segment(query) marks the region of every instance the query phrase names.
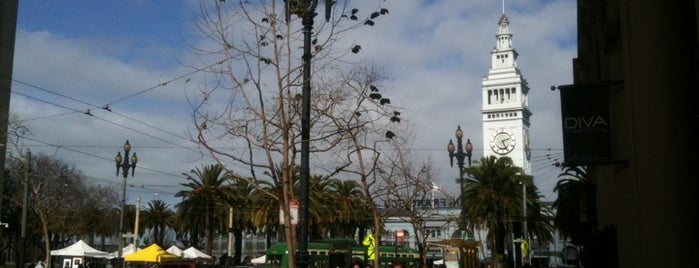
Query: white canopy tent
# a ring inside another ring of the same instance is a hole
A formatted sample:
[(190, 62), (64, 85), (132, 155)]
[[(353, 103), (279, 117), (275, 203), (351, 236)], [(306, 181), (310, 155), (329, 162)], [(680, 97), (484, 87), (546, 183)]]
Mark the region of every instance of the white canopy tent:
[(191, 248), (188, 248), (183, 251), (185, 260), (186, 259), (212, 259), (212, 257), (200, 251), (193, 247), (189, 247)]
[(183, 250), (182, 250), (178, 247), (174, 245), (167, 249), (166, 250), (166, 251), (174, 255), (182, 257), (185, 257)]
[(264, 264), (266, 260), (266, 255), (261, 256), (256, 258), (253, 258), (251, 261), (252, 264)]
[(106, 258), (110, 255), (106, 252), (100, 251), (91, 247), (86, 243), (82, 240), (79, 241), (67, 247), (60, 249), (55, 250), (51, 250), (50, 255), (53, 256), (70, 256), (89, 257), (102, 258)]
[[(133, 244), (129, 244), (129, 245), (123, 248), (122, 249), (122, 257), (136, 252), (142, 249), (137, 247)], [(118, 251), (116, 251), (109, 253), (108, 259), (116, 258), (118, 255)]]

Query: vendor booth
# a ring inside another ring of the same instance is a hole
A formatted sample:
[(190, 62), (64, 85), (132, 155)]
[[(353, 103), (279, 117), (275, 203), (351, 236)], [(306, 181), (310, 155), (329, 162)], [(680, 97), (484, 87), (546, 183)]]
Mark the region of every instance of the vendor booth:
[(214, 259), (210, 256), (204, 253), (193, 247), (191, 247), (186, 249), (183, 251), (185, 259), (191, 259), (206, 260), (210, 260)]
[(60, 249), (55, 250), (51, 250), (50, 255), (53, 257), (58, 257), (61, 261), (61, 268), (77, 268), (86, 261), (90, 258), (106, 258), (110, 255), (107, 253), (93, 248), (86, 243), (82, 240), (79, 241), (67, 247)]
[(127, 262), (149, 262), (153, 263), (172, 262), (179, 261), (180, 257), (176, 255), (170, 253), (165, 250), (156, 244), (154, 243), (149, 246), (137, 252), (124, 256), (124, 260)]

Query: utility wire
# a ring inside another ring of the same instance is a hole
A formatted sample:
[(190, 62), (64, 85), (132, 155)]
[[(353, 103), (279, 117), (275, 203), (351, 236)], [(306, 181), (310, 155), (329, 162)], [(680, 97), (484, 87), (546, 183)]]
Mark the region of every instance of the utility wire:
[(52, 105), (68, 110), (72, 111), (75, 113), (87, 113), (84, 111), (80, 111), (76, 109), (71, 108), (66, 106), (55, 103), (50, 102), (36, 97), (31, 96), (15, 91), (11, 91), (11, 93), (15, 94), (31, 99), (48, 104)]
[[(59, 93), (33, 84), (15, 79), (11, 80), (15, 82), (35, 89), (36, 89), (58, 96), (77, 102), (87, 105), (91, 108), (104, 110), (127, 119), (141, 124), (178, 138), (183, 139), (189, 141), (188, 139), (182, 136), (163, 129), (159, 127), (153, 125), (117, 112), (112, 111), (108, 104), (106, 105), (100, 106)], [(69, 107), (54, 103), (24, 94), (16, 91), (11, 92), (31, 99), (32, 99), (59, 107), (76, 112), (80, 112), (91, 115), (91, 113), (89, 109), (85, 111), (79, 111), (75, 109)], [(42, 119), (57, 116), (68, 114), (66, 113), (63, 114), (59, 114), (33, 118), (28, 119), (27, 121), (31, 120)]]
[[(13, 93), (51, 105), (52, 105), (78, 113), (82, 113), (103, 121), (107, 123), (115, 125), (120, 127), (140, 134), (163, 142), (175, 146), (173, 147), (184, 149), (194, 153), (199, 154), (203, 159), (204, 153), (191, 147), (184, 146), (168, 140), (163, 138), (158, 137), (125, 125), (97, 116), (93, 115), (88, 109), (85, 113), (78, 110), (58, 104), (48, 101), (23, 94), (18, 92), (12, 91)], [(236, 163), (227, 163), (242, 168), (248, 168)], [(191, 142), (189, 139), (183, 138), (186, 141)], [(172, 136), (178, 136), (175, 134), (170, 133)], [(66, 148), (68, 147), (62, 146), (60, 148)], [(46, 145), (50, 145), (52, 144), (43, 143)], [(53, 147), (58, 147), (56, 146), (50, 146)]]
[(97, 107), (96, 106), (90, 103), (59, 93), (52, 91), (42, 87), (38, 86), (13, 78), (11, 80), (14, 82), (33, 88), (52, 94), (77, 102), (90, 106), (91, 106), (91, 108)]
[[(43, 141), (22, 135), (22, 139), (24, 139), (43, 144), (60, 149), (64, 149), (73, 152), (81, 154), (90, 156), (98, 159), (105, 160), (112, 162), (115, 160), (108, 158), (102, 156), (87, 152), (82, 151), (68, 147)], [(150, 168), (141, 166), (139, 168), (157, 173), (163, 175), (178, 177), (182, 175), (176, 175), (171, 173)]]
[[(51, 105), (78, 113), (82, 113), (103, 121), (135, 132), (152, 138), (175, 146), (181, 148), (194, 152), (201, 154), (201, 152), (175, 143), (170, 141), (144, 132), (119, 123), (114, 122), (98, 116), (96, 116), (89, 111), (91, 110), (81, 111), (63, 105), (48, 101), (35, 97), (24, 94), (16, 91), (11, 92), (25, 97), (31, 99)], [(178, 137), (189, 142), (189, 140), (181, 136), (165, 130), (161, 128), (151, 125), (139, 120), (133, 119), (119, 113), (114, 113), (120, 116), (145, 125), (173, 136)], [(30, 86), (34, 88), (40, 89), (47, 92), (71, 99), (88, 105), (92, 107), (98, 107), (83, 101), (60, 94), (51, 91), (22, 81), (22, 84)], [(15, 79), (12, 80), (16, 81)]]
[(151, 87), (134, 93), (106, 104), (106, 106), (120, 102), (125, 100), (139, 95), (157, 88), (162, 87), (166, 85), (171, 82), (178, 80), (198, 72), (202, 71), (215, 65), (219, 65), (224, 63), (226, 60), (224, 59), (214, 63), (194, 70), (190, 72), (176, 77), (172, 79), (167, 81)]
[[(154, 86), (145, 89), (100, 106), (72, 97), (26, 82), (14, 78), (10, 78), (11, 81), (58, 96), (89, 106), (90, 108), (101, 109), (108, 111), (125, 118), (136, 122), (176, 137), (189, 141), (188, 139), (182, 136), (163, 129), (158, 127), (130, 117), (120, 113), (114, 112), (110, 109), (110, 105), (117, 103), (163, 86), (175, 81), (179, 80), (196, 73), (200, 72), (213, 66), (223, 64), (226, 60), (224, 59), (206, 66), (195, 69), (187, 73), (183, 74)], [(61, 105), (45, 101), (38, 98), (34, 97), (14, 91), (11, 92), (25, 97), (57, 106), (69, 110), (76, 112), (81, 112), (90, 115), (90, 110), (80, 111)], [(58, 114), (56, 115), (52, 115), (39, 118), (32, 118), (32, 120), (57, 116), (64, 115), (66, 114)]]

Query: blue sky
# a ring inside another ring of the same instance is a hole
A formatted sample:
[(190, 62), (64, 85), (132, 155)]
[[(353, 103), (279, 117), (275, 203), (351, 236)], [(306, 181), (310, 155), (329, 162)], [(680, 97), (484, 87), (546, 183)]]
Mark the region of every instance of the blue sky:
[(191, 5), (185, 1), (145, 1), (139, 0), (111, 1), (99, 1), (78, 0), (69, 2), (59, 1), (46, 2), (42, 1), (19, 1), (18, 27), (29, 32), (48, 32), (69, 40), (81, 40), (94, 42), (96, 49), (103, 49), (102, 53), (126, 62), (145, 62), (165, 67), (177, 64), (173, 55), (186, 53), (187, 39), (192, 38), (191, 23), (197, 11), (190, 9)]
[[(193, 29), (198, 10), (198, 2), (193, 0), (28, 1), (19, 2), (18, 28), (13, 79), (21, 82), (14, 82), (10, 111), (25, 119), (33, 134), (26, 142), (33, 152), (47, 153), (74, 163), (95, 182), (118, 186), (122, 180), (114, 175), (113, 157), (128, 138), (141, 159), (134, 179), (129, 178), (129, 200), (140, 194), (145, 200), (158, 198), (171, 202), (177, 187), (165, 186), (183, 182), (181, 174), (212, 162), (197, 152), (196, 145), (185, 139), (191, 121), (186, 99), (189, 93), (183, 86), (192, 68), (183, 64), (201, 67), (207, 63), (195, 61), (187, 47), (205, 42)], [(386, 87), (392, 90), (392, 102), (400, 105), (415, 130), (414, 152), (432, 160), (442, 185), (453, 185), (458, 170), (449, 167), (445, 146), (459, 124), (476, 147), (475, 160), (482, 155), (481, 119), (481, 78), (487, 74), (501, 10), (501, 1), (475, 1), (453, 0), (418, 1), (389, 0), (380, 2), (391, 12), (373, 27), (348, 37), (349, 42), (362, 42), (362, 57), (384, 65), (390, 77)], [(533, 171), (536, 182), (547, 199), (555, 198), (551, 191), (559, 171), (552, 164), (562, 157), (558, 94), (549, 90), (549, 86), (572, 83), (572, 60), (576, 52), (575, 1), (559, 0), (520, 0), (506, 2), (505, 12), (510, 19), (515, 47), (520, 54), (518, 64), (531, 89)], [(376, 6), (376, 0), (358, 0), (357, 5)], [(108, 103), (115, 114), (97, 108)], [(95, 117), (83, 115), (88, 108)]]

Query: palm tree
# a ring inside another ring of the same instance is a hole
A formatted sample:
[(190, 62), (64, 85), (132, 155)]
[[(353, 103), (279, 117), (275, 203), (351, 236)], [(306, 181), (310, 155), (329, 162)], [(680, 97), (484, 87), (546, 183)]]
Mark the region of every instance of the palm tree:
[(246, 230), (255, 231), (252, 218), (255, 210), (254, 196), (256, 195), (256, 189), (254, 185), (250, 183), (251, 179), (242, 179), (233, 179), (230, 189), (231, 190), (229, 198), (226, 201), (233, 212), (233, 223), (232, 230), (235, 241), (235, 254), (233, 257), (234, 265), (241, 265), (242, 242), (243, 234)]
[(539, 200), (545, 196), (540, 194), (537, 187), (534, 185), (532, 180), (532, 184), (526, 187), (527, 193), (526, 195), (527, 199), (526, 201), (527, 211), (528, 235), (531, 239), (536, 237), (536, 241), (542, 245), (546, 245), (553, 240), (553, 234), (555, 229), (552, 223), (553, 221), (554, 214), (551, 207), (542, 205)]
[(474, 230), (488, 230), (493, 252), (492, 256), (503, 256), (508, 234), (513, 231), (513, 220), (520, 219), (523, 212), (522, 207), (522, 187), (520, 183), (524, 183), (533, 187), (531, 176), (525, 175), (523, 169), (514, 165), (511, 158), (490, 156), (481, 158), (480, 164), (465, 169), (465, 173), (469, 175), (465, 188), (465, 193), (466, 208), (468, 212), (468, 219), (467, 228)]
[[(184, 174), (187, 182), (180, 184), (190, 189), (178, 191), (174, 196), (181, 197), (182, 201), (177, 206), (177, 214), (179, 219), (189, 219), (182, 222), (178, 229), (186, 232), (191, 236), (197, 236), (200, 234), (197, 230), (203, 229), (205, 240), (205, 253), (211, 255), (214, 236), (214, 232), (222, 228), (226, 228), (227, 216), (221, 219), (221, 215), (228, 215), (228, 208), (220, 202), (230, 199), (230, 187), (227, 183), (231, 178), (230, 174), (226, 172), (223, 166), (219, 164), (215, 164), (204, 167), (203, 171), (198, 168), (189, 172), (193, 175)], [(195, 237), (194, 241), (198, 241)]]
[(255, 210), (251, 215), (251, 219), (253, 226), (257, 229), (267, 233), (275, 233), (279, 225), (279, 198), (282, 194), (282, 186), (268, 181), (258, 181), (260, 191), (254, 191), (251, 195)]
[(333, 225), (332, 234), (337, 237), (353, 238), (356, 230), (368, 228), (371, 223), (369, 213), (366, 206), (364, 206), (364, 194), (360, 185), (357, 181), (351, 180), (342, 180), (334, 179), (329, 182), (330, 193), (330, 197), (333, 201), (332, 206), (337, 212), (337, 217)]
[(555, 185), (554, 192), (558, 192), (558, 196), (552, 205), (556, 211), (554, 219), (554, 224), (563, 237), (571, 238), (572, 243), (579, 246), (584, 244), (586, 238), (590, 236), (589, 232), (592, 227), (592, 216), (594, 212), (594, 205), (592, 202), (594, 199), (594, 186), (592, 182), (588, 177), (588, 167), (572, 166), (574, 167), (566, 167), (560, 175), (559, 173), (559, 178), (563, 178)]
[(144, 228), (152, 228), (153, 241), (159, 245), (164, 245), (165, 234), (166, 230), (172, 226), (174, 213), (164, 201), (160, 200), (153, 200), (148, 203), (148, 207), (143, 211), (141, 222), (142, 221)]
[[(308, 220), (311, 239), (320, 239), (329, 232), (330, 228), (335, 224), (335, 220), (337, 216), (336, 210), (332, 205), (332, 198), (330, 184), (331, 180), (326, 177), (315, 175), (309, 177), (309, 215)], [(298, 189), (300, 180), (296, 180), (294, 193), (299, 193)]]

